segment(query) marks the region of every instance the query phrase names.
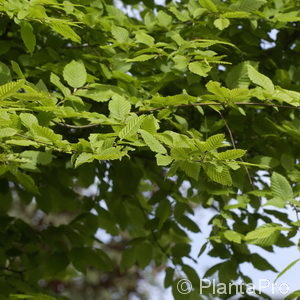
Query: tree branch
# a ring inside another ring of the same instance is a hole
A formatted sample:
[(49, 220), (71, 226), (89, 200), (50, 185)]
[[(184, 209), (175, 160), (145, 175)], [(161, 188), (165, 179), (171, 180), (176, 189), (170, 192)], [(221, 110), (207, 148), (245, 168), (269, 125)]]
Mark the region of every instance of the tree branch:
[[(300, 110), (300, 106), (280, 105), (267, 103), (245, 102), (236, 102), (235, 105), (242, 106), (257, 106), (283, 108), (295, 109)], [(74, 125), (61, 122), (54, 123), (62, 127), (73, 129), (83, 129), (97, 127), (102, 125), (103, 124), (96, 123), (92, 123), (85, 125)], [(224, 104), (223, 103), (213, 102), (199, 102), (201, 103), (196, 103), (184, 104), (169, 106), (172, 107), (177, 108), (184, 107), (205, 106), (224, 106)], [(139, 115), (145, 113), (149, 113), (161, 110), (167, 108), (165, 107), (157, 107), (159, 108), (155, 108), (146, 110), (142, 110), (135, 112), (135, 113)]]

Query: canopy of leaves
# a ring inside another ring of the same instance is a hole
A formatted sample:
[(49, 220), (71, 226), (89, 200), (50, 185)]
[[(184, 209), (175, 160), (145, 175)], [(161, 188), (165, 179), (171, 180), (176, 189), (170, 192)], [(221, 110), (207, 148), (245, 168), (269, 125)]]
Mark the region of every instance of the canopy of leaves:
[[(74, 299), (70, 293), (60, 291), (74, 278), (96, 274), (95, 284), (114, 293), (123, 275), (136, 283), (140, 278), (139, 271), (149, 266), (154, 270), (166, 269), (165, 287), (176, 286), (177, 278), (188, 277), (195, 289), (183, 299), (199, 299), (199, 279), (197, 273), (185, 263), (190, 254), (189, 232), (201, 234), (197, 218), (193, 216), (194, 209), (214, 209), (215, 214), (208, 225), (212, 231), (200, 255), (208, 245), (208, 255), (225, 260), (206, 271), (207, 277), (217, 273), (220, 281), (249, 280), (238, 266), (247, 261), (260, 270), (275, 270), (265, 259), (250, 251), (248, 245), (253, 244), (272, 252), (276, 246), (291, 247), (300, 225), (291, 214), (287, 214), (285, 208), (294, 207), (296, 214), (299, 206), (300, 158), (300, 42), (299, 38), (300, 4), (297, 0), (197, 0), (168, 1), (164, 6), (155, 4), (153, 0), (113, 2), (104, 0), (0, 0), (0, 291), (0, 299), (59, 299), (64, 296)], [(132, 291), (130, 284), (123, 291), (117, 290), (120, 299)], [(174, 287), (174, 298), (181, 299)], [(109, 239), (103, 237), (101, 232), (107, 232)]]

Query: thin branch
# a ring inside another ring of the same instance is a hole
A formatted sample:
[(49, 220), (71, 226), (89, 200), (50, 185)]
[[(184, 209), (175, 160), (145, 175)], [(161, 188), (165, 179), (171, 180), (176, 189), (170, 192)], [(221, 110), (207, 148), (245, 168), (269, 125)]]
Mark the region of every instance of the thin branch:
[(85, 125), (73, 125), (65, 123), (59, 122), (60, 123), (53, 122), (56, 124), (63, 127), (74, 129), (83, 129), (95, 127), (102, 125), (102, 124), (97, 123), (93, 123)]
[[(247, 102), (236, 102), (233, 104), (240, 106), (256, 106), (271, 107), (284, 108), (295, 109), (300, 110), (300, 106), (295, 106), (275, 104), (267, 103)], [(214, 102), (198, 102), (200, 103), (196, 103), (184, 104), (171, 106), (177, 108), (184, 107), (203, 106), (224, 106), (224, 103)], [(167, 108), (165, 107), (157, 107), (159, 108), (155, 108), (147, 110), (141, 110), (135, 113), (139, 114), (152, 112), (161, 110)]]
[[(224, 122), (226, 128), (229, 134), (232, 145), (235, 150), (236, 148), (236, 146), (232, 132), (226, 120), (222, 114), (222, 113), (218, 111), (218, 112), (220, 116)], [(244, 165), (244, 168), (247, 174), (249, 181), (253, 188), (255, 188), (255, 187), (252, 180), (251, 176), (248, 169), (246, 165)], [(240, 161), (244, 162), (242, 158), (240, 158)]]
[[(295, 109), (300, 110), (300, 106), (279, 105), (267, 103), (245, 102), (236, 102), (235, 105), (244, 106), (256, 106), (271, 107), (284, 108)], [(97, 127), (103, 125), (103, 124), (96, 123), (92, 123), (85, 125), (74, 125), (61, 122), (53, 122), (56, 124), (63, 127), (73, 129), (83, 129)], [(223, 103), (213, 102), (202, 102), (198, 103), (183, 104), (171, 106), (170, 107), (178, 108), (183, 107), (206, 106), (224, 106), (224, 104)], [(135, 113), (139, 115), (145, 113), (149, 113), (161, 110), (167, 108), (165, 107), (157, 107), (159, 108), (154, 108), (146, 110), (142, 110), (135, 112)]]

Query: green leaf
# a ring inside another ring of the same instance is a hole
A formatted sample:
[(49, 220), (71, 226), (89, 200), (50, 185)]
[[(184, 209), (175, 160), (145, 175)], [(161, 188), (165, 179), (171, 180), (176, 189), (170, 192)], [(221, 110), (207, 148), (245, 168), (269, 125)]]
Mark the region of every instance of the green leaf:
[(57, 22), (51, 24), (51, 28), (58, 33), (67, 39), (69, 39), (73, 41), (74, 42), (79, 43), (81, 42), (81, 38), (80, 37), (69, 25)]
[(153, 46), (155, 41), (153, 37), (142, 31), (137, 31), (139, 32), (135, 32), (135, 38), (138, 43), (142, 43), (149, 46), (150, 47), (152, 47)]
[(110, 112), (112, 117), (119, 120), (124, 120), (130, 112), (131, 108), (131, 104), (124, 98), (119, 96), (115, 96), (109, 103), (109, 110)]
[(241, 149), (232, 149), (216, 154), (216, 156), (217, 158), (223, 160), (228, 160), (237, 159), (245, 155), (246, 151)]
[(0, 139), (5, 137), (9, 137), (15, 135), (18, 131), (16, 129), (12, 128), (1, 128), (0, 131)]
[(274, 245), (279, 237), (280, 231), (285, 230), (290, 230), (288, 229), (276, 224), (265, 224), (250, 232), (245, 236), (245, 241), (248, 241), (247, 242), (265, 247)]
[(212, 69), (211, 68), (207, 63), (203, 62), (200, 62), (196, 61), (198, 62), (193, 62), (189, 63), (188, 67), (191, 72), (198, 75), (203, 77), (207, 77), (208, 76), (208, 72)]
[(293, 200), (294, 198), (293, 191), (291, 186), (286, 178), (280, 174), (275, 172), (274, 171), (271, 177), (271, 189), (273, 196), (278, 198), (285, 202), (285, 203), (290, 200)]
[(166, 199), (162, 199), (164, 200), (161, 200), (158, 207), (157, 208), (156, 212), (156, 216), (159, 220), (158, 228), (160, 229), (166, 220), (170, 217), (172, 212), (172, 208), (170, 202)]
[(212, 0), (198, 0), (201, 6), (205, 8), (214, 13), (218, 12), (218, 8), (217, 7)]
[(277, 270), (265, 259), (256, 253), (255, 253), (250, 256), (250, 260), (253, 266), (257, 269), (263, 271), (268, 271), (270, 270), (274, 272), (277, 272)]
[(170, 156), (166, 155), (163, 155), (158, 153), (157, 155), (156, 153), (157, 165), (160, 166), (166, 166), (170, 164), (173, 160)]
[(6, 83), (6, 84), (0, 86), (0, 100), (3, 100), (10, 97), (11, 96), (20, 89), (24, 86), (25, 81), (23, 80), (18, 80), (18, 81)]
[(36, 38), (34, 34), (32, 25), (28, 22), (22, 22), (21, 25), (21, 35), (23, 42), (27, 49), (30, 53), (33, 53), (36, 45)]
[(290, 294), (283, 299), (285, 300), (294, 300), (299, 298), (300, 296), (300, 290), (296, 290), (298, 291), (295, 291)]
[(141, 268), (144, 268), (151, 262), (153, 253), (153, 248), (150, 243), (146, 242), (142, 242), (144, 243), (141, 243), (136, 246), (136, 250), (138, 254), (136, 258), (137, 258), (137, 262)]
[(28, 113), (21, 113), (19, 116), (21, 121), (23, 125), (30, 129), (33, 124), (34, 124), (38, 125), (38, 121), (36, 117), (32, 114)]
[(38, 194), (39, 192), (38, 188), (35, 183), (33, 179), (30, 175), (26, 174), (25, 173), (18, 170), (13, 170), (12, 173), (16, 178), (18, 182), (19, 183), (28, 191), (33, 193), (34, 194)]
[(170, 267), (168, 267), (165, 272), (164, 287), (167, 288), (171, 286), (174, 280), (173, 278), (174, 276), (174, 269)]
[(149, 60), (155, 57), (157, 57), (157, 55), (156, 55), (142, 54), (144, 55), (140, 55), (131, 59), (128, 59), (125, 61), (130, 62), (141, 62)]
[(168, 152), (167, 151), (163, 145), (150, 133), (144, 130), (140, 129), (139, 128), (139, 133), (140, 133), (144, 141), (153, 152), (164, 154)]
[(80, 153), (76, 159), (74, 166), (76, 168), (83, 164), (91, 162), (94, 160), (93, 154), (89, 153), (81, 153), (81, 155)]
[(274, 281), (274, 283), (283, 275), (297, 263), (300, 261), (300, 257), (299, 259), (297, 259), (292, 262), (279, 273), (276, 277)]
[(137, 133), (143, 121), (144, 117), (145, 116), (138, 116), (140, 117), (134, 116), (133, 116), (129, 119), (128, 120), (127, 125), (120, 131), (118, 135), (120, 139), (123, 139), (128, 138)]
[(224, 138), (225, 138), (224, 134), (217, 134), (208, 138), (203, 145), (204, 151), (211, 151), (223, 146), (224, 146)]
[(234, 242), (240, 244), (242, 240), (243, 235), (235, 231), (231, 230), (227, 230), (223, 233), (225, 238), (229, 241)]
[(4, 63), (0, 62), (0, 85), (4, 84), (12, 80), (11, 74), (10, 70)]
[(255, 84), (260, 86), (266, 90), (268, 92), (272, 94), (274, 91), (274, 86), (271, 80), (266, 76), (257, 71), (254, 67), (249, 64), (248, 65), (248, 75), (250, 80)]
[(134, 247), (130, 247), (125, 249), (122, 254), (121, 262), (120, 266), (122, 272), (123, 271), (130, 269), (133, 266), (136, 261), (136, 257), (137, 255), (136, 250)]
[(231, 176), (229, 171), (226, 167), (222, 167), (222, 170), (220, 171), (219, 172), (216, 168), (216, 166), (208, 164), (210, 165), (204, 165), (204, 169), (208, 177), (215, 182), (225, 185), (231, 185), (232, 183), (232, 181)]
[(213, 24), (214, 24), (214, 26), (220, 30), (222, 30), (226, 28), (230, 25), (230, 21), (228, 19), (224, 18), (219, 18), (215, 20)]
[(76, 88), (82, 87), (86, 82), (87, 78), (87, 75), (85, 67), (83, 63), (78, 61), (72, 61), (68, 64), (65, 67), (63, 71), (63, 76), (64, 78), (71, 87)]
[(111, 31), (114, 38), (120, 43), (124, 43), (128, 42), (129, 37), (129, 33), (125, 28), (113, 25)]

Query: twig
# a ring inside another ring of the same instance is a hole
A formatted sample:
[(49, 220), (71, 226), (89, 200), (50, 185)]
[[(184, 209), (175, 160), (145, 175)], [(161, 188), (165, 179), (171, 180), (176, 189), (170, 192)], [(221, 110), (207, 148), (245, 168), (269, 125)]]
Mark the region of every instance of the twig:
[(59, 122), (58, 123), (54, 122), (56, 124), (63, 127), (74, 129), (82, 129), (96, 127), (102, 125), (102, 124), (97, 123), (93, 123), (85, 125), (73, 125), (65, 123)]
[[(233, 104), (240, 106), (256, 106), (271, 107), (284, 108), (295, 109), (300, 110), (300, 106), (283, 105), (277, 104), (266, 103), (248, 102), (236, 102)], [(214, 102), (200, 102), (198, 103), (194, 103), (175, 105), (169, 107), (173, 107), (178, 108), (183, 107), (204, 106), (224, 106), (224, 103)], [(147, 110), (141, 110), (135, 113), (138, 113), (136, 114), (148, 113), (161, 110), (169, 106), (164, 106), (166, 107), (160, 107)]]
[[(224, 106), (224, 104), (223, 103), (213, 102), (199, 102), (201, 103), (196, 103), (184, 104), (169, 106), (154, 108), (146, 110), (142, 110), (135, 112), (135, 113), (139, 115), (145, 113), (149, 113), (157, 111), (170, 107), (178, 108), (183, 107), (205, 106)], [(236, 102), (235, 105), (244, 106), (256, 106), (271, 107), (284, 108), (295, 109), (300, 110), (300, 106), (279, 105), (267, 103), (245, 102)], [(74, 125), (61, 122), (53, 122), (56, 124), (63, 127), (74, 129), (83, 129), (97, 127), (103, 125), (103, 124), (96, 123), (92, 123), (85, 125)]]
[[(226, 120), (222, 114), (222, 113), (218, 111), (218, 112), (220, 116), (224, 122), (226, 128), (229, 134), (232, 145), (235, 150), (236, 148), (236, 146), (232, 132)], [(244, 165), (244, 168), (247, 174), (249, 181), (253, 188), (255, 188), (255, 187), (252, 180), (251, 176), (247, 167), (247, 166)], [(242, 158), (238, 159), (243, 162), (244, 162)]]

